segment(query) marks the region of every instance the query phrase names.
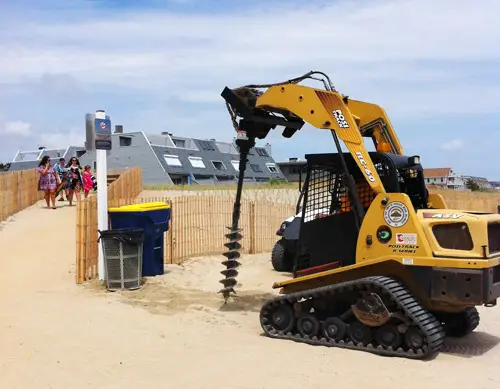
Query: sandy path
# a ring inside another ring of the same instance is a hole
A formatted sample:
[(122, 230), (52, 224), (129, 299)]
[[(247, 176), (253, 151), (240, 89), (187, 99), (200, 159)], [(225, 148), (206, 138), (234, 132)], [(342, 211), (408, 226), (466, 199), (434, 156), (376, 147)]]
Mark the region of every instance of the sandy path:
[[(165, 275), (151, 280), (139, 291), (124, 293), (107, 293), (95, 282), (81, 288), (74, 284), (75, 210), (66, 207), (55, 211), (42, 209), (37, 205), (16, 215), (14, 222), (6, 224), (0, 232), (0, 292), (2, 300), (0, 312), (0, 388), (139, 388), (148, 386), (158, 388), (289, 388), (372, 387), (439, 388), (455, 386), (481, 388), (494, 388), (499, 386), (500, 345), (500, 309), (481, 309), (483, 320), (477, 333), (459, 342), (448, 343), (446, 351), (430, 362), (378, 357), (364, 353), (310, 346), (262, 337), (258, 320), (258, 311), (261, 301), (273, 292), (270, 287), (272, 281), (286, 276), (272, 272), (267, 257), (263, 255), (243, 258), (245, 266), (241, 268), (240, 298), (222, 311), (220, 297), (216, 295), (221, 266), (219, 257), (192, 261), (183, 266), (169, 266)], [(36, 252), (40, 244), (60, 251)]]

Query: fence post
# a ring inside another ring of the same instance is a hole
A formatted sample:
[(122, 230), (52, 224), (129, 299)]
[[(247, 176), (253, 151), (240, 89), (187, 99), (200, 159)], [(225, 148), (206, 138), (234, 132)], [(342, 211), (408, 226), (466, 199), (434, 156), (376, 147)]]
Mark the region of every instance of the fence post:
[(168, 200), (168, 204), (170, 205), (171, 214), (169, 224), (169, 231), (167, 232), (169, 240), (169, 259), (170, 259), (169, 263), (172, 264), (174, 263), (174, 257), (173, 259), (174, 253), (174, 232), (173, 228), (174, 224), (172, 223), (173, 217), (173, 212), (174, 204), (173, 200)]
[(255, 209), (255, 203), (254, 201), (250, 201), (249, 208), (249, 241), (250, 245), (249, 250), (249, 254), (255, 254), (255, 240), (256, 230)]

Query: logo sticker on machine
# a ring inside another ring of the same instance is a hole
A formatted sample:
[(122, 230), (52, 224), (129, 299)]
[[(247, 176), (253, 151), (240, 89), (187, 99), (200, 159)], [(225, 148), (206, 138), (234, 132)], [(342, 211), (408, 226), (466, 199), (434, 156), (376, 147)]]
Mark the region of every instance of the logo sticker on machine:
[(337, 109), (338, 110), (333, 110), (333, 115), (337, 123), (340, 128), (349, 128), (349, 125), (344, 116), (341, 110)]
[(396, 244), (403, 245), (417, 245), (417, 234), (413, 233), (397, 233), (396, 236)]
[(395, 201), (388, 204), (384, 211), (384, 218), (387, 224), (392, 227), (396, 228), (404, 226), (407, 222), (409, 218), (409, 212), (407, 207), (403, 203)]
[(367, 176), (368, 180), (371, 182), (375, 182), (375, 177), (374, 177), (372, 172), (367, 168), (367, 164), (365, 159), (364, 158), (362, 153), (360, 152), (356, 152), (355, 154), (359, 161), (363, 169), (362, 169)]
[(423, 217), (426, 218), (445, 219), (458, 219), (464, 216), (463, 214), (455, 213), (452, 214), (448, 213), (423, 213)]

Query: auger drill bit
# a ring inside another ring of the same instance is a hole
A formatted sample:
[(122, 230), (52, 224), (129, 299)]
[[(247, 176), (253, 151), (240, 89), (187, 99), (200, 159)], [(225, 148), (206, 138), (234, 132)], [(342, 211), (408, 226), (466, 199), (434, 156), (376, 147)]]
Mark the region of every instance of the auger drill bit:
[(219, 272), (226, 277), (219, 281), (224, 287), (218, 292), (223, 294), (225, 304), (232, 294), (236, 294), (234, 288), (237, 284), (236, 276), (238, 275), (237, 269), (241, 264), (238, 260), (240, 257), (240, 250), (242, 246), (239, 242), (242, 238), (241, 230), (238, 226), (241, 209), (241, 197), (243, 185), (244, 175), (247, 163), (247, 159), (249, 151), (255, 144), (254, 138), (248, 138), (245, 131), (238, 131), (236, 143), (239, 149), (240, 154), (239, 167), (239, 172), (236, 196), (233, 208), (232, 221), (232, 226), (226, 227), (231, 231), (224, 236), (230, 241), (224, 245), (228, 250), (223, 254), (227, 259), (221, 263), (227, 268)]

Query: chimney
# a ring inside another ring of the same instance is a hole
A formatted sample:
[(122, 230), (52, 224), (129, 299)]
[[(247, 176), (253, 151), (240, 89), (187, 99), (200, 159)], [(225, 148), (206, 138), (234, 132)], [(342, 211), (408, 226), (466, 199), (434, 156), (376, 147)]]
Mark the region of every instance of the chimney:
[(114, 133), (116, 134), (121, 133), (119, 134), (123, 133), (123, 125), (115, 125), (115, 131)]
[(267, 153), (271, 158), (272, 156), (272, 152), (271, 145), (270, 143), (266, 143), (265, 145), (265, 149)]

